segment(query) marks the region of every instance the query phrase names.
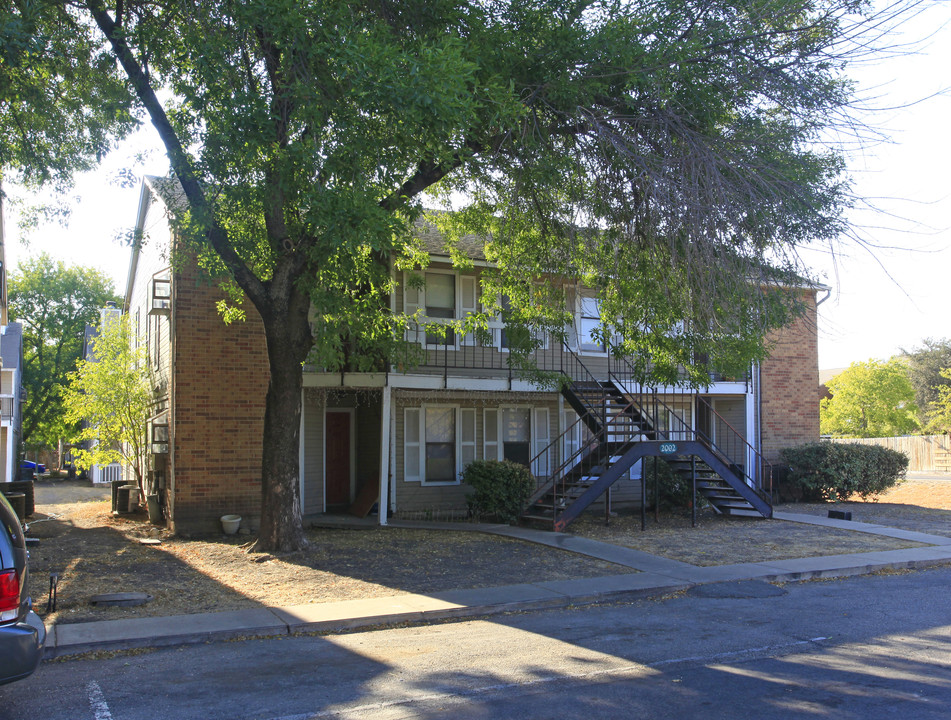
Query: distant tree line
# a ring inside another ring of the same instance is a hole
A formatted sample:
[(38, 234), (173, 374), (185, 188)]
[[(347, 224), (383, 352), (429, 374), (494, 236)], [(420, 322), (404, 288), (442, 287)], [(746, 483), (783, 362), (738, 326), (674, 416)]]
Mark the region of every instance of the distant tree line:
[(918, 346), (889, 359), (854, 363), (827, 383), (830, 396), (820, 402), (821, 434), (839, 437), (886, 437), (913, 434), (939, 434), (951, 432), (951, 339), (927, 339)]

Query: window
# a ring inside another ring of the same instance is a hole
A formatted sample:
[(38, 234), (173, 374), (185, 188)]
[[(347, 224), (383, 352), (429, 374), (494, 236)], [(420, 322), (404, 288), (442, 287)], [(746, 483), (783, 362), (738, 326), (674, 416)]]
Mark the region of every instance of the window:
[[(403, 284), (404, 302), (404, 310), (409, 316), (418, 313), (421, 317), (420, 324), (430, 324), (450, 320), (460, 320), (478, 311), (478, 277), (471, 275), (458, 276), (452, 273), (434, 271), (425, 273), (423, 278), (425, 285), (421, 288), (412, 287), (409, 282), (410, 274), (405, 275)], [(432, 329), (425, 333), (425, 345), (455, 346), (459, 340), (464, 346), (477, 344), (474, 335), (470, 333), (459, 339), (456, 332), (448, 328), (444, 330)], [(423, 342), (423, 335), (416, 323), (410, 323), (407, 329), (406, 340), (410, 342)]]
[(532, 456), (531, 449), (531, 412), (529, 408), (503, 408), (502, 413), (502, 458), (528, 466)]
[(428, 407), (424, 409), (425, 417), (425, 437), (424, 476), (425, 482), (453, 482), (456, 478), (456, 466), (455, 443), (456, 436), (455, 419), (455, 409), (450, 407)]
[[(485, 408), (483, 416), (484, 422), (483, 447), (485, 459), (509, 460), (525, 465), (537, 476), (548, 476), (552, 458), (541, 454), (550, 442), (548, 407), (503, 407), (496, 409)], [(535, 463), (531, 464), (532, 459), (536, 459)]]
[(603, 342), (596, 337), (600, 324), (600, 314), (598, 298), (589, 294), (582, 294), (579, 300), (579, 319), (578, 323), (579, 341), (579, 346), (582, 351), (595, 352), (605, 352), (606, 348)]
[[(436, 273), (426, 273), (425, 303), (425, 312), (428, 319), (454, 319), (456, 315), (456, 303), (455, 278), (452, 274)], [(448, 328), (443, 332), (427, 332), (425, 342), (429, 345), (455, 345), (455, 333)]]
[(460, 408), (448, 405), (425, 405), (418, 408), (406, 408), (404, 412), (404, 480), (408, 482), (420, 482), (425, 485), (458, 484), (460, 474), (466, 465), (475, 459), (475, 434), (476, 412), (474, 408)]

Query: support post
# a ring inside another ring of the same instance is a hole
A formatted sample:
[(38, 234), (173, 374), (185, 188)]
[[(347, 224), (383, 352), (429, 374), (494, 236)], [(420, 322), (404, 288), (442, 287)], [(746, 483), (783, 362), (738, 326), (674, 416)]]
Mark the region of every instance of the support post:
[(382, 390), (380, 460), (380, 474), (378, 507), (380, 526), (386, 526), (389, 507), (389, 470), (390, 448), (390, 436), (391, 388), (387, 383)]
[(691, 526), (696, 527), (697, 490), (696, 481), (696, 456), (691, 456), (691, 484), (692, 488), (691, 511)]

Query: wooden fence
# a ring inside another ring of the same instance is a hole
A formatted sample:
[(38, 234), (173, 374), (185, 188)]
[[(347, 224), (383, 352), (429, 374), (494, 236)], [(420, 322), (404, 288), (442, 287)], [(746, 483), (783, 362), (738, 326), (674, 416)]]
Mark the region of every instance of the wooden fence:
[(909, 459), (908, 471), (917, 472), (932, 472), (947, 473), (951, 472), (951, 444), (947, 435), (932, 435), (930, 436), (908, 436), (881, 438), (831, 438), (832, 442), (878, 445), (903, 452)]

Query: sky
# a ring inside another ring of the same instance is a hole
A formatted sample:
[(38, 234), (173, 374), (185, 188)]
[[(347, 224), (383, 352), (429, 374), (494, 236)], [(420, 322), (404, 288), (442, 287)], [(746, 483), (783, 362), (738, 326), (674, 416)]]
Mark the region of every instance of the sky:
[[(882, 359), (916, 347), (926, 338), (951, 338), (951, 147), (948, 119), (951, 109), (951, 35), (951, 2), (940, 2), (909, 23), (894, 38), (895, 45), (917, 42), (916, 49), (851, 70), (865, 104), (876, 109), (862, 117), (886, 140), (869, 143), (849, 159), (854, 193), (878, 209), (874, 212), (859, 208), (849, 216), (859, 238), (843, 237), (832, 253), (828, 248), (803, 251), (803, 260), (832, 291), (819, 293), (819, 368), (846, 368), (851, 362)], [(168, 165), (150, 125), (145, 126), (105, 160), (99, 170), (80, 177), (70, 197), (71, 216), (67, 227), (49, 223), (29, 232), (28, 246), (16, 227), (16, 218), (7, 207), (6, 252), (11, 268), (21, 259), (45, 251), (67, 263), (96, 267), (114, 279), (118, 292), (124, 292), (131, 251), (114, 238), (134, 225), (140, 187), (123, 188), (114, 182), (120, 170), (132, 168), (136, 175), (166, 175)], [(135, 162), (131, 156), (145, 152), (145, 161)]]

